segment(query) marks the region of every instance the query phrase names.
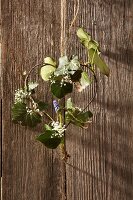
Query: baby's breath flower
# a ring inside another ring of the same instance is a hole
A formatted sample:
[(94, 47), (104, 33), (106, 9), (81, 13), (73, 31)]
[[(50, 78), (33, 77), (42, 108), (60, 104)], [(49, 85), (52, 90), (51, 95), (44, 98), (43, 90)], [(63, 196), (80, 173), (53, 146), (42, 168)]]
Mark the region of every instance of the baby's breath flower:
[(27, 94), (28, 96), (28, 92), (27, 92), (22, 89), (19, 89), (15, 90), (15, 103), (22, 102), (23, 102), (23, 99), (26, 98)]
[(65, 126), (63, 126), (57, 121), (58, 122), (53, 121), (51, 125), (52, 126), (52, 130), (56, 132), (52, 134), (51, 137), (52, 138), (56, 136), (57, 137), (63, 137), (64, 135), (64, 131), (66, 130)]

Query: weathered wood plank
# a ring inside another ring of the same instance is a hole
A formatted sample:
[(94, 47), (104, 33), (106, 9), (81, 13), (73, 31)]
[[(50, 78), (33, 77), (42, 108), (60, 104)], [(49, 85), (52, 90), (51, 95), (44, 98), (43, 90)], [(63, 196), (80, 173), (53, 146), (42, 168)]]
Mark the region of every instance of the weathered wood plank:
[[(64, 183), (63, 178), (62, 165), (57, 156), (55, 157), (52, 151), (45, 148), (41, 143), (35, 142), (35, 136), (38, 132), (38, 129), (34, 130), (25, 129), (19, 126), (14, 125), (11, 121), (11, 108), (13, 100), (13, 94), (15, 89), (19, 88), (23, 82), (22, 77), (23, 70), (29, 70), (34, 65), (43, 61), (44, 56), (51, 56), (56, 57), (60, 55), (60, 0), (51, 1), (53, 0), (40, 0), (36, 1), (32, 0), (23, 1), (19, 0), (4, 0), (2, 3), (2, 41), (3, 59), (2, 63), (3, 67), (3, 86), (4, 84), (3, 93), (3, 200), (41, 200), (64, 199)], [(40, 80), (41, 85), (40, 90), (41, 91), (38, 95), (39, 99), (44, 99), (50, 103), (52, 98), (48, 94), (49, 88), (47, 84), (43, 85), (42, 81)], [(37, 77), (34, 73), (32, 77), (37, 78)]]
[[(66, 176), (64, 176), (65, 169), (56, 154), (34, 141), (35, 132), (12, 124), (10, 114), (14, 90), (18, 88), (23, 82), (21, 76), (24, 70), (29, 69), (35, 64), (43, 61), (43, 56), (50, 55), (57, 58), (60, 54), (60, 37), (61, 33), (60, 18), (60, 10), (61, 6), (59, 0), (51, 1), (32, 0), (24, 1), (16, 1), (6, 0), (2, 2), (2, 23), (3, 27), (2, 32), (2, 43), (3, 87), (3, 189), (3, 200), (14, 200), (18, 199), (29, 200), (42, 200), (65, 199), (65, 193), (67, 190), (67, 199), (72, 200), (133, 200), (133, 194), (132, 188), (133, 184), (133, 158), (132, 154), (133, 148), (133, 126), (132, 122), (133, 118), (133, 107), (132, 103), (133, 99), (132, 92), (133, 88), (132, 61), (133, 46), (132, 41), (132, 30), (133, 16), (132, 12), (133, 4), (131, 0), (112, 1), (100, 0), (93, 1), (83, 0), (80, 1), (80, 11), (78, 20), (76, 26), (83, 26), (99, 41), (102, 47), (102, 51), (111, 69), (111, 75), (109, 79), (98, 76), (99, 84), (99, 89), (97, 97), (95, 101), (89, 108), (95, 112), (93, 122), (87, 131), (81, 130), (72, 126), (68, 129), (67, 144), (67, 148), (71, 156), (68, 165), (66, 166)], [(68, 52), (71, 54), (77, 53), (81, 59), (85, 58), (84, 50), (78, 43), (73, 30)], [(86, 92), (81, 96), (74, 94), (73, 99), (76, 104), (84, 107), (95, 91), (93, 86), (88, 93)], [(68, 24), (73, 17), (74, 5), (74, 1), (67, 1), (66, 27), (67, 32)], [(41, 85), (39, 97), (48, 100), (53, 99), (48, 94), (48, 85)]]
[[(133, 97), (132, 93), (133, 87), (132, 63), (133, 59), (133, 47), (132, 36), (133, 32), (132, 28), (133, 20), (133, 16), (132, 12), (133, 8), (133, 2), (129, 0), (116, 1), (116, 0), (111, 1), (99, 0), (94, 1), (88, 0), (82, 0), (80, 3), (80, 14), (76, 26), (83, 26), (98, 40), (102, 47), (102, 51), (107, 62), (110, 67), (111, 71), (109, 79), (99, 76), (99, 89), (97, 97), (94, 103), (89, 107), (93, 111), (94, 109), (94, 117), (93, 122), (86, 131), (71, 126), (67, 132), (67, 148), (71, 156), (69, 163), (67, 166), (67, 198), (73, 200), (133, 200), (133, 157), (132, 153), (133, 149), (133, 103)], [(77, 105), (83, 106), (90, 99), (93, 92), (93, 87), (89, 93), (82, 93), (81, 96), (74, 94), (73, 99)], [(82, 60), (83, 54), (83, 48), (77, 44), (77, 39), (73, 36), (69, 50), (73, 54), (77, 53)], [(67, 14), (71, 20), (73, 14), (73, 2), (69, 1), (67, 5)], [(76, 43), (76, 48), (74, 47)]]

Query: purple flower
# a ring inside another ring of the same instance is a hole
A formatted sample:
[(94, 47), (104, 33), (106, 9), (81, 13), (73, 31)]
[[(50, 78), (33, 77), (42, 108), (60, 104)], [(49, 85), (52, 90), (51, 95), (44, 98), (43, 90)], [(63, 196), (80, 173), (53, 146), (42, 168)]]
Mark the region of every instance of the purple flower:
[(55, 100), (53, 100), (53, 105), (56, 113), (57, 111), (58, 113), (59, 107), (59, 105), (57, 101)]

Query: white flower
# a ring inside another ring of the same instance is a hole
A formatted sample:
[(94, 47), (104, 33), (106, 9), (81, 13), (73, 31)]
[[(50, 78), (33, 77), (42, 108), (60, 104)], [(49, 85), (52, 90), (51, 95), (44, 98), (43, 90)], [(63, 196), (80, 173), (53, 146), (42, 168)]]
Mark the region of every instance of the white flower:
[(65, 126), (63, 126), (57, 121), (58, 122), (53, 121), (51, 125), (52, 126), (52, 130), (55, 131), (54, 135), (53, 133), (51, 137), (53, 138), (55, 136), (59, 137), (63, 137), (64, 135), (64, 131), (66, 130)]
[(28, 92), (24, 91), (23, 89), (19, 89), (15, 91), (15, 103), (22, 102), (23, 102), (23, 99), (26, 98), (27, 94), (28, 96)]

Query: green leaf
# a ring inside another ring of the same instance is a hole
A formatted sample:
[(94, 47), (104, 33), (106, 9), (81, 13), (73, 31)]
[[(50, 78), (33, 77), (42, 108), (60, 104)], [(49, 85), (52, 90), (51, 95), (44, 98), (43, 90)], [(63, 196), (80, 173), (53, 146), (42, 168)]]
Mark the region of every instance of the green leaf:
[(81, 27), (79, 30), (78, 28), (77, 35), (80, 39), (81, 43), (87, 48), (89, 56), (89, 62), (92, 64), (96, 64), (96, 66), (100, 69), (101, 73), (103, 73), (105, 75), (109, 76), (109, 71), (110, 71), (106, 64), (99, 55), (100, 53), (99, 46), (98, 42), (92, 39), (91, 40), (91, 36), (85, 32)]
[(50, 65), (56, 67), (56, 63), (54, 59), (50, 57), (46, 57), (45, 59), (44, 57), (44, 65), (45, 63)]
[(14, 104), (12, 108), (12, 118), (13, 122), (18, 123), (24, 126), (34, 127), (39, 123), (41, 122), (41, 117), (42, 119), (41, 115), (38, 112), (34, 111), (33, 112), (30, 108), (29, 110), (32, 112), (27, 111), (26, 104), (21, 102), (17, 102), (19, 103)]
[(54, 96), (60, 99), (62, 98), (69, 93), (71, 93), (73, 89), (73, 85), (70, 83), (66, 82), (65, 81), (61, 87), (61, 83), (59, 81), (55, 81), (57, 82), (51, 84), (51, 91)]
[(59, 64), (58, 68), (61, 68), (69, 64), (68, 57), (67, 56), (63, 56), (59, 58)]
[(82, 112), (78, 115), (78, 119), (82, 120), (83, 121), (87, 121), (89, 119), (87, 118), (92, 118), (93, 116), (92, 112), (90, 111), (85, 111), (87, 112)]
[(26, 104), (22, 102), (17, 102), (19, 103), (15, 103), (12, 108), (12, 120), (17, 123), (17, 122), (22, 121), (23, 121), (23, 118), (24, 120), (26, 113), (27, 115)]
[(62, 138), (60, 138), (56, 136), (53, 137), (54, 133), (56, 132), (52, 130), (46, 130), (45, 133), (42, 134), (38, 136), (37, 137), (36, 139), (41, 142), (48, 148), (53, 149), (57, 148), (57, 147), (61, 142)]
[(44, 127), (44, 131), (48, 130), (52, 130), (52, 127), (47, 124), (45, 124)]
[(88, 45), (88, 49), (92, 49), (97, 50), (99, 49), (99, 45), (97, 41), (93, 40), (91, 40)]
[(41, 70), (40, 74), (42, 78), (44, 81), (48, 81), (49, 80), (51, 75), (56, 69), (56, 63), (52, 58), (48, 57), (47, 56), (44, 60), (44, 65), (46, 62), (46, 65), (41, 68)]
[(101, 60), (103, 59), (99, 56), (98, 52), (93, 49), (90, 49), (89, 51), (89, 55), (91, 62), (92, 65), (94, 63), (99, 69), (101, 73), (107, 76), (109, 76), (109, 73), (110, 71), (108, 67), (104, 61), (105, 60)]
[(44, 81), (48, 81), (49, 80), (51, 75), (55, 70), (56, 68), (50, 65), (45, 65), (45, 66), (41, 68), (41, 70), (40, 74), (42, 78)]
[(77, 31), (77, 36), (79, 37), (80, 41), (84, 46), (88, 48), (89, 41), (91, 40), (91, 35), (86, 33), (83, 29), (84, 28), (79, 28)]
[(82, 72), (81, 79), (80, 78), (80, 83), (84, 90), (89, 84), (90, 86), (91, 82), (91, 81), (89, 77), (87, 72)]
[(73, 57), (70, 62), (69, 65), (69, 70), (73, 71), (70, 73), (73, 74), (74, 74), (76, 70), (78, 70), (80, 66), (80, 63), (78, 59), (78, 56), (73, 56)]
[(83, 128), (87, 126), (85, 125), (89, 124), (87, 123), (90, 122), (90, 118), (94, 115), (90, 112), (92, 111), (87, 111), (85, 112), (81, 111), (78, 107), (74, 107), (72, 103), (71, 99), (70, 97), (67, 101), (66, 105), (67, 111), (65, 112), (66, 122), (68, 123), (70, 122), (75, 125)]
[(81, 75), (83, 71), (82, 70), (78, 70), (72, 75), (70, 75), (72, 82), (79, 82), (81, 78)]
[(68, 74), (73, 75), (75, 72), (76, 71), (79, 69), (80, 65), (80, 63), (77, 56), (73, 56), (73, 58), (69, 61), (67, 56), (63, 56), (59, 58), (59, 65), (57, 69), (55, 70), (54, 75), (57, 76), (65, 76), (63, 75)]
[(64, 68), (62, 65), (62, 68), (57, 68), (55, 72), (54, 73), (55, 76), (58, 76), (59, 79), (63, 77), (66, 72), (68, 72), (68, 67), (64, 66)]
[(41, 120), (42, 118), (40, 114), (34, 111), (31, 113), (27, 113), (24, 120), (22, 121), (22, 125), (31, 127), (35, 127), (38, 123), (41, 123)]
[(63, 76), (67, 71), (68, 73), (69, 64), (68, 57), (67, 56), (63, 56), (59, 58), (59, 65), (55, 72), (54, 73), (55, 76)]

